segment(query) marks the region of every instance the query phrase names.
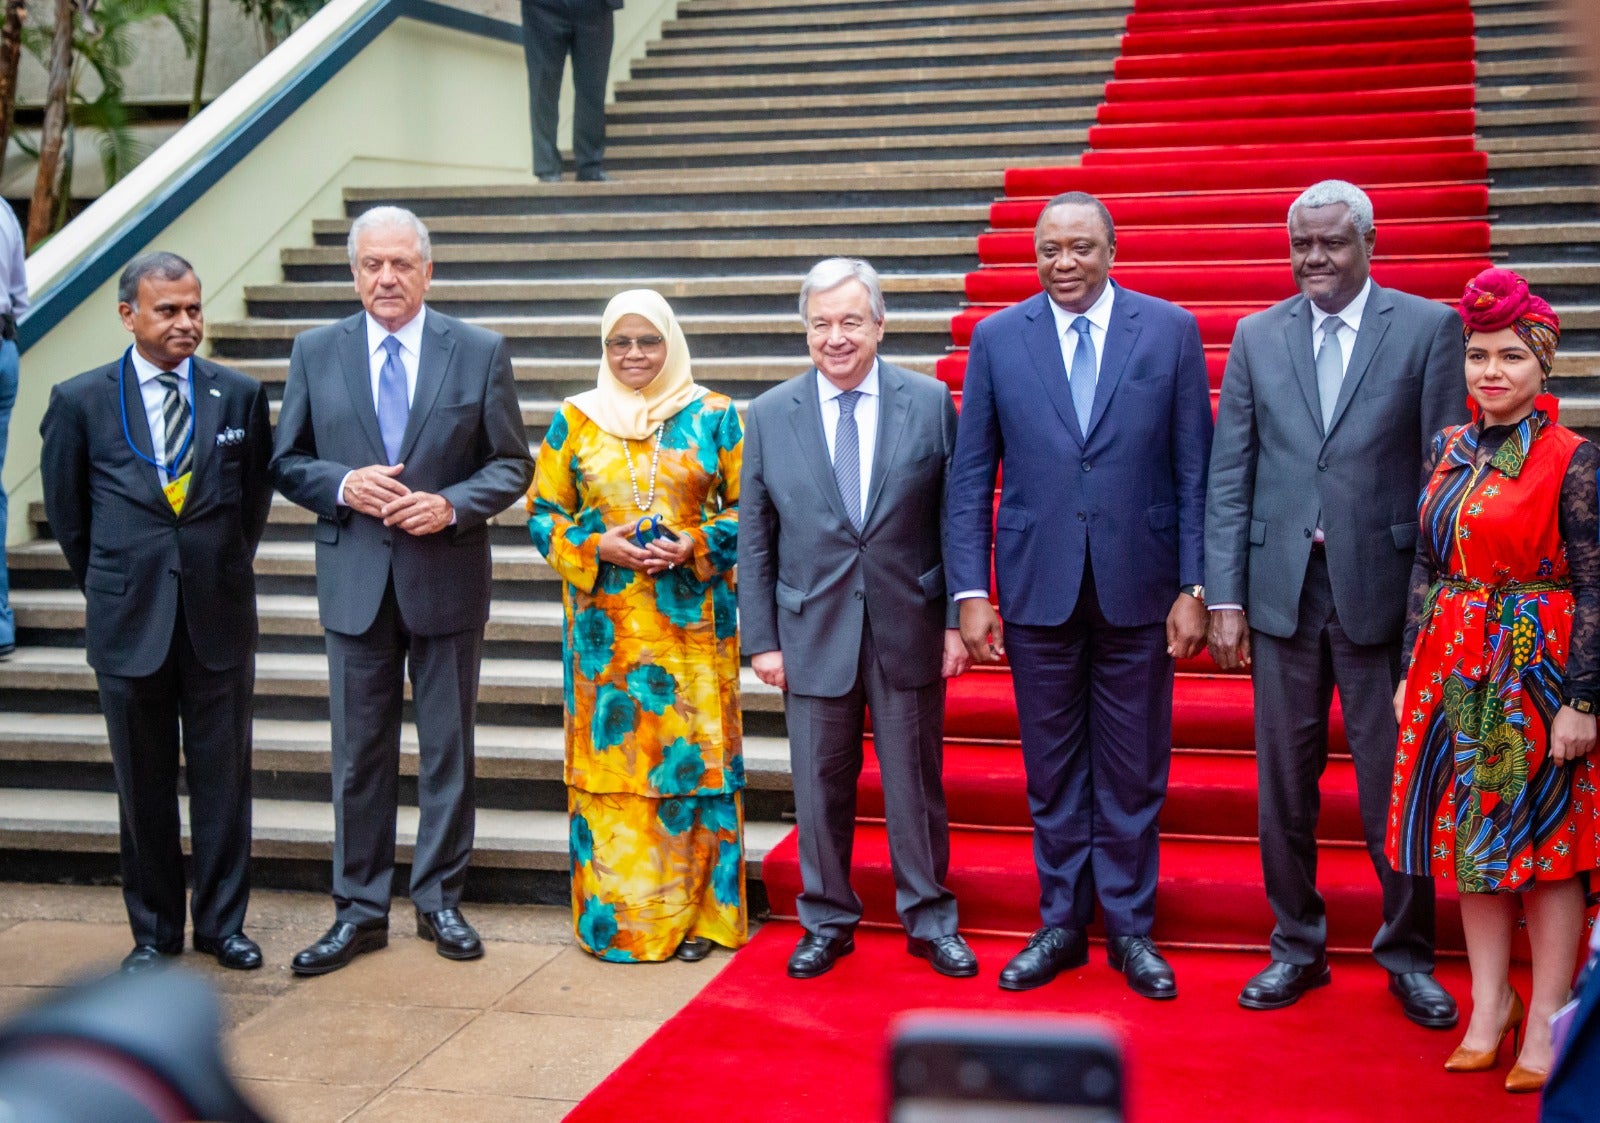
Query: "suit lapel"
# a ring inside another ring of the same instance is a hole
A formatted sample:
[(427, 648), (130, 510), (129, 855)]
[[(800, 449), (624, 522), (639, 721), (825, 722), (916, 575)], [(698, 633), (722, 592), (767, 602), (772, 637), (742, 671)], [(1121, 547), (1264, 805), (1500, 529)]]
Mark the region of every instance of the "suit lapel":
[(1071, 397), (1069, 379), (1061, 356), (1061, 343), (1055, 331), (1055, 318), (1048, 305), (1050, 297), (1042, 293), (1024, 312), (1030, 322), (1024, 330), (1024, 344), (1032, 359), (1032, 370), (1040, 382), (1045, 396), (1081, 448), (1084, 442)]
[[(151, 434), (136, 369), (131, 358), (125, 355), (123, 361), (109, 373), (111, 394), (116, 394), (121, 383), (123, 417), (126, 421), (126, 435), (136, 450), (152, 460), (159, 459), (153, 447)], [(166, 499), (158, 470), (145, 460), (136, 456), (130, 469), (149, 487), (152, 501), (160, 508), (171, 514), (171, 507)]]
[(877, 501), (883, 489), (889, 469), (893, 463), (909, 416), (909, 395), (905, 392), (903, 376), (895, 369), (879, 360), (879, 410), (873, 462), (863, 514), (863, 529), (870, 523)]
[(222, 401), (217, 387), (216, 370), (195, 357), (191, 362), (191, 385), (194, 432), (193, 443), (193, 480), (198, 480), (214, 451), (221, 421)]
[(1355, 346), (1345, 373), (1329, 427), (1329, 436), (1337, 426), (1370, 366), (1377, 350), (1390, 325), (1390, 318), (1394, 305), (1387, 291), (1373, 284), (1368, 296)]
[(1126, 290), (1117, 287), (1113, 299), (1112, 316), (1108, 326), (1103, 356), (1099, 367), (1088, 430), (1084, 437), (1085, 445), (1104, 416), (1141, 330), (1137, 317), (1138, 311)]
[(1290, 309), (1284, 327), (1284, 344), (1295, 378), (1299, 385), (1317, 432), (1323, 434), (1322, 416), (1312, 348), (1312, 319), (1309, 302), (1302, 296)]
[(835, 515), (845, 527), (854, 527), (845, 510), (829, 456), (823, 429), (816, 379), (820, 376), (814, 367), (810, 372), (796, 381), (790, 411), (790, 419), (803, 460), (809, 467), (821, 492)]
[(381, 436), (372, 389), (370, 357), (367, 347), (366, 313), (359, 313), (345, 321), (345, 330), (338, 343), (339, 364), (342, 369), (355, 415), (374, 452), (373, 464), (387, 464), (388, 460)]
[(417, 377), (406, 429), (401, 444), (399, 459), (402, 463), (409, 458), (422, 428), (446, 378), (455, 345), (453, 335), (441, 318), (430, 312), (424, 312), (424, 325)]

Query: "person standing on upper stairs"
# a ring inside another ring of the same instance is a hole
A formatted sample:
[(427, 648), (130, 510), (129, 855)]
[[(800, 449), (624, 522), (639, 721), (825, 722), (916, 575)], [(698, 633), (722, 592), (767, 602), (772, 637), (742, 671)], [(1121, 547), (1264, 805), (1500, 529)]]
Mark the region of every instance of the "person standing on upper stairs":
[(624, 0), (521, 0), (525, 59), (528, 77), (534, 175), (542, 182), (560, 182), (563, 170), (556, 139), (562, 78), (568, 56), (572, 61), (574, 94), (573, 149), (578, 181), (597, 182), (609, 179), (603, 168), (605, 141), (605, 94), (613, 44), (614, 11), (622, 8)]
[(359, 954), (386, 946), (395, 856), (403, 687), (409, 671), (419, 743), (418, 825), (409, 885), (418, 933), (451, 960), (482, 956), (481, 939), (459, 910), (474, 838), (473, 747), (482, 644), (491, 602), (490, 520), (524, 494), (533, 470), (506, 342), (499, 334), (441, 314), (423, 303), (432, 275), (431, 243), (424, 223), (402, 207), (374, 207), (353, 221), (347, 247), (362, 312), (295, 338), (271, 464), (276, 485), (289, 499), (314, 512), (319, 613), (327, 643), (335, 832), (333, 867), (334, 926), (293, 959), (294, 973), (312, 976), (340, 969)]
[(1383, 853), (1398, 733), (1392, 699), (1400, 674), (1400, 648), (1418, 524), (1416, 512), (1426, 446), (1439, 430), (1466, 418), (1460, 321), (1443, 305), (1379, 286), (1369, 279), (1375, 232), (1371, 200), (1353, 184), (1330, 179), (1307, 188), (1288, 209), (1291, 270), (1301, 294), (1240, 321), (1230, 350), (1221, 392), (1206, 519), (1207, 585), (1211, 595), (1210, 652), (1223, 670), (1251, 667), (1259, 790), (1259, 833), (1266, 892), (1276, 918), (1269, 966), (1247, 982), (1238, 1003), (1253, 1010), (1282, 1009), (1328, 981), (1325, 904), (1316, 886), (1318, 783), (1327, 760), (1331, 697), (1337, 687), (1356, 776), (1364, 837), (1383, 895), (1383, 923), (1371, 946), (1408, 1018), (1428, 1028), (1449, 1028), (1458, 1018), (1456, 1003), (1434, 978), (1434, 888), (1429, 878), (1396, 873)]
[[(19, 380), (19, 357), (16, 341), (16, 323), (29, 306), (26, 276), (23, 233), (9, 204), (0, 198), (0, 473), (4, 470), (11, 413), (17, 396)], [(9, 584), (5, 544), (8, 509), (6, 492), (0, 480), (0, 661), (8, 658), (15, 649), (15, 621), (9, 602)]]
[(897, 912), (908, 934), (908, 951), (948, 977), (976, 976), (977, 957), (958, 933), (957, 901), (947, 887), (949, 828), (942, 776), (945, 681), (969, 667), (947, 594), (942, 555), (945, 480), (955, 441), (956, 414), (944, 384), (878, 359), (886, 312), (877, 273), (865, 260), (832, 258), (813, 266), (801, 288), (800, 307), (814, 368), (760, 395), (748, 408), (742, 480), (738, 578), (741, 638), (759, 680), (783, 691), (791, 751), (802, 885), (796, 908), (805, 932), (788, 960), (788, 975), (805, 979), (821, 976), (852, 950), (863, 907), (849, 880), (866, 710), (871, 710), (875, 751), (880, 765)]
[(251, 718), (258, 628), (253, 563), (271, 505), (269, 409), (265, 392), (253, 379), (195, 356), (203, 334), (201, 285), (189, 263), (175, 254), (155, 252), (130, 261), (118, 282), (119, 314), (135, 341), (119, 360), (56, 385), (42, 424), (41, 468), (47, 517), (86, 602), (86, 657), (96, 673), (118, 792), (123, 893), (136, 946), (122, 963), (124, 971), (146, 970), (182, 953), (185, 927), (185, 882), (178, 793), (180, 747), (188, 791), (193, 860), (193, 944), (235, 970), (261, 967), (261, 950), (242, 930), (248, 903), (251, 823)]
[[(1044, 292), (981, 321), (972, 339), (949, 495), (949, 582), (960, 604), (961, 635), (974, 661), (993, 664), (1009, 653), (1034, 831), (1042, 926), (999, 975), (1002, 989), (1031, 990), (1088, 961), (1087, 931), (1098, 900), (1108, 941), (1108, 961), (1141, 997), (1170, 1000), (1177, 992), (1173, 972), (1151, 939), (1158, 877), (1158, 815), (1165, 798), (1170, 763), (1174, 659), (1195, 655), (1205, 638), (1202, 521), (1213, 424), (1202, 344), (1196, 317), (1176, 305), (1126, 289), (1108, 278), (1116, 246), (1113, 217), (1095, 196), (1072, 191), (1048, 201), (1035, 227), (1036, 258)], [(990, 604), (991, 544), (1001, 612)], [(998, 514), (993, 507), (997, 470), (1003, 480)]]

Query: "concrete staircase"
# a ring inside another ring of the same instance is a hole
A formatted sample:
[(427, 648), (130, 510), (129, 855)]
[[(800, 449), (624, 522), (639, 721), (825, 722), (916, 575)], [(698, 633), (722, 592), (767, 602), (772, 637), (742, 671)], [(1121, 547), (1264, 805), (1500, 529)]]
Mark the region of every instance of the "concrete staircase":
[[(594, 382), (599, 312), (616, 290), (643, 284), (660, 290), (682, 317), (700, 382), (744, 401), (806, 365), (795, 301), (804, 269), (830, 253), (866, 256), (884, 273), (889, 310), (885, 357), (929, 374), (949, 343), (948, 326), (1006, 166), (1075, 162), (1113, 62), (1128, 0), (973, 0), (689, 0), (619, 90), (609, 117), (611, 183), (347, 192), (346, 216), (314, 222), (306, 246), (283, 253), (283, 282), (250, 289), (248, 319), (210, 325), (211, 355), (264, 381), (277, 401), (296, 333), (357, 309), (342, 248), (350, 216), (380, 201), (409, 205), (429, 222), (435, 245), (434, 307), (491, 325), (510, 339), (525, 419), (536, 443), (562, 397)], [(1600, 229), (1594, 173), (1600, 147), (1586, 131), (1568, 48), (1543, 4), (1521, 0), (1480, 0), (1479, 132), (1491, 157), (1496, 250), (1558, 303), (1567, 330), (1560, 369), (1567, 420), (1600, 428)], [(20, 649), (0, 670), (0, 850), (7, 876), (85, 879), (114, 875), (118, 828), (105, 735), (83, 651), (83, 603), (37, 508), (38, 539), (10, 553)], [(513, 508), (494, 523), (496, 595), (486, 648), (478, 748), (479, 838), (470, 891), (475, 897), (565, 901), (567, 858), (561, 755), (559, 587)], [(260, 882), (307, 887), (325, 885), (331, 829), (325, 667), (316, 615), (309, 513), (279, 501), (257, 562), (263, 629), (257, 683), (255, 848)], [(750, 871), (787, 828), (789, 774), (779, 698), (745, 672)], [(406, 753), (402, 799), (414, 808), (415, 754)], [(401, 811), (402, 861), (416, 812)]]

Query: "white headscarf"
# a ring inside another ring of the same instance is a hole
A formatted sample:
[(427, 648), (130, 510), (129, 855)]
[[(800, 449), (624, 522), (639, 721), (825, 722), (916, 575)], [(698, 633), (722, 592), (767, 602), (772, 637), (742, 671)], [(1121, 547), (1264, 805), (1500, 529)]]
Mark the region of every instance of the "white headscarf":
[(667, 355), (661, 371), (641, 390), (630, 389), (616, 377), (603, 353), (599, 366), (596, 388), (566, 398), (608, 434), (627, 440), (645, 440), (658, 425), (707, 392), (693, 381), (689, 351), (683, 332), (667, 301), (653, 290), (637, 289), (618, 293), (607, 305), (601, 323), (602, 350), (617, 321), (628, 314), (639, 315), (653, 325), (667, 341)]

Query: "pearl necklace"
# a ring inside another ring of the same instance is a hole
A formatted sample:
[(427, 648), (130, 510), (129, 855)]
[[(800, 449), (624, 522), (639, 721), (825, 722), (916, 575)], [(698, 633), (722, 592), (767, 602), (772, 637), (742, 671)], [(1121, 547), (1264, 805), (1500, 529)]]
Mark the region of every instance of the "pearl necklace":
[(664, 422), (657, 425), (654, 436), (654, 450), (652, 456), (648, 492), (642, 500), (639, 493), (637, 475), (635, 470), (630, 442), (624, 437), (624, 444), (634, 504), (641, 514), (648, 513), (652, 507), (656, 496), (657, 480)]

